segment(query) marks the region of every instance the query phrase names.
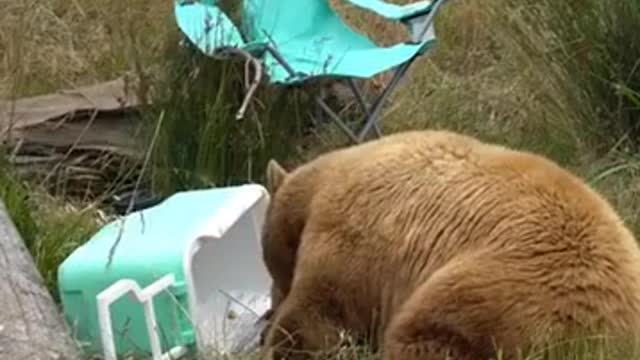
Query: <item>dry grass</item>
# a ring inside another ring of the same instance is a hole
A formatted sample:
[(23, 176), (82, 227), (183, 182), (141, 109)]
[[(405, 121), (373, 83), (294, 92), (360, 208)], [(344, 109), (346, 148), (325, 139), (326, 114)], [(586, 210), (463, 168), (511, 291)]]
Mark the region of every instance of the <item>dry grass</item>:
[(172, 21), (171, 1), (153, 2), (137, 0), (126, 1), (110, 0), (99, 1), (93, 0), (28, 0), (17, 2), (6, 0), (0, 0), (0, 7), (4, 10), (0, 14), (0, 98), (38, 94), (111, 79), (124, 73), (133, 71), (144, 76), (154, 76), (154, 65), (158, 63), (159, 57), (168, 32), (175, 31)]
[[(531, 0), (451, 0), (436, 20), (439, 43), (426, 57), (418, 60), (384, 112), (383, 127), (388, 132), (419, 128), (447, 128), (511, 146), (545, 154), (587, 179), (613, 203), (637, 234), (640, 229), (640, 160), (638, 153), (638, 104), (631, 103), (619, 89), (640, 89), (640, 38), (635, 35), (640, 24), (640, 0), (605, 3), (592, 0), (577, 1)], [(309, 114), (307, 109), (294, 108), (290, 103), (272, 99), (274, 93), (261, 91), (261, 110), (244, 125), (230, 122), (235, 110), (238, 76), (235, 70), (194, 55), (175, 52), (176, 32), (171, 2), (99, 0), (28, 0), (17, 2), (0, 0), (0, 93), (0, 99), (37, 94), (91, 83), (130, 73), (141, 81), (140, 94), (161, 104), (148, 114), (152, 126), (162, 114), (167, 123), (155, 159), (154, 181), (166, 191), (193, 186), (199, 186), (251, 179), (270, 156), (295, 163), (337, 146), (342, 140), (336, 129), (326, 129), (300, 144), (285, 141), (299, 130), (291, 127)], [(330, 1), (353, 26), (383, 44), (391, 44), (407, 36), (403, 27), (346, 5), (345, 0)], [(16, 199), (13, 208), (23, 231), (30, 231), (34, 222), (45, 224), (46, 211), (56, 213), (60, 207), (29, 214), (33, 208)], [(52, 274), (62, 255), (49, 255), (46, 250), (39, 254), (41, 271)], [(548, 359), (605, 359), (607, 354), (591, 350), (584, 353), (574, 349), (567, 355)], [(42, 233), (69, 222), (50, 215), (52, 226), (33, 234), (34, 244), (51, 244)], [(67, 244), (72, 247), (79, 243), (86, 233), (69, 235)], [(380, 76), (370, 85), (377, 87), (389, 76)], [(368, 358), (361, 354), (343, 359)], [(527, 359), (542, 359), (541, 355), (530, 355)], [(190, 176), (170, 175), (190, 171)], [(230, 78), (219, 75), (231, 72)]]

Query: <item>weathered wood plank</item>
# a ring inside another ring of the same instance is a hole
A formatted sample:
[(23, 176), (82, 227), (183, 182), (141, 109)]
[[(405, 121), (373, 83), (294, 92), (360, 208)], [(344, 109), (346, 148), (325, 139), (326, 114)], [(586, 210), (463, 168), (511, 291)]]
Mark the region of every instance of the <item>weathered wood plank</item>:
[(31, 360), (65, 360), (80, 359), (80, 353), (74, 342), (57, 306), (48, 292), (31, 256), (21, 238), (8, 214), (6, 207), (0, 198), (0, 359)]

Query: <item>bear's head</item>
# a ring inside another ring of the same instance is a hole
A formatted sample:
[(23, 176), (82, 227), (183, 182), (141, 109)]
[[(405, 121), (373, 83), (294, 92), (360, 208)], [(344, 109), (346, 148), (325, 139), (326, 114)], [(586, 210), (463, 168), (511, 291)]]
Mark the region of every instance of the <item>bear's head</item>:
[[(279, 269), (282, 261), (282, 251), (281, 246), (286, 244), (291, 236), (288, 231), (287, 221), (288, 217), (285, 211), (286, 207), (278, 195), (278, 191), (281, 187), (287, 178), (288, 173), (277, 161), (272, 159), (268, 163), (265, 176), (267, 192), (269, 192), (271, 199), (266, 212), (265, 221), (262, 230), (261, 238), (265, 262), (272, 276), (277, 277), (282, 270)], [(272, 305), (273, 303), (275, 308), (280, 303), (282, 295), (282, 291), (273, 283), (271, 290)]]
[(296, 261), (296, 255), (308, 214), (308, 208), (315, 189), (313, 183), (317, 177), (306, 168), (298, 169), (292, 172), (288, 172), (274, 160), (270, 160), (267, 166), (265, 175), (266, 187), (271, 197), (266, 213), (261, 238), (264, 262), (274, 281), (272, 302), (276, 304), (280, 302), (282, 295), (287, 293), (293, 276), (293, 271)]

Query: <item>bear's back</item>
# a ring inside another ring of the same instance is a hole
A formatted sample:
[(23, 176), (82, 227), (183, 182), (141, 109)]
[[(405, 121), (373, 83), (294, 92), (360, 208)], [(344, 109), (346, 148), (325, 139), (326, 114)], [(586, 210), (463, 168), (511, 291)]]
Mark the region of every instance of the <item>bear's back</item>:
[[(328, 229), (346, 234), (337, 247), (355, 257), (367, 258), (371, 268), (380, 273), (396, 271), (411, 279), (426, 277), (457, 256), (474, 251), (502, 252), (550, 270), (566, 271), (568, 278), (579, 273), (567, 270), (574, 267), (608, 270), (612, 263), (617, 265), (612, 275), (636, 287), (640, 261), (639, 252), (635, 240), (609, 204), (576, 177), (544, 157), (481, 142), (473, 138), (445, 131), (414, 131), (387, 136), (379, 140), (325, 154), (302, 168), (300, 174), (312, 169), (301, 181), (313, 180), (314, 188), (310, 204), (309, 220), (316, 229)], [(307, 252), (314, 253), (327, 244), (307, 244)]]
[(334, 220), (337, 226), (347, 226), (363, 234), (375, 232), (389, 238), (410, 237), (435, 238), (438, 232), (456, 232), (455, 236), (449, 236), (448, 242), (462, 241), (475, 242), (482, 246), (488, 246), (490, 241), (514, 241), (499, 237), (501, 225), (526, 231), (545, 230), (560, 236), (579, 235), (580, 230), (592, 233), (600, 226), (619, 228), (620, 219), (608, 203), (579, 179), (549, 160), (534, 154), (512, 150), (495, 145), (483, 143), (471, 137), (443, 131), (416, 131), (388, 136), (379, 140), (329, 153), (301, 168), (300, 183), (314, 182), (312, 196), (308, 200), (317, 217), (328, 223)]

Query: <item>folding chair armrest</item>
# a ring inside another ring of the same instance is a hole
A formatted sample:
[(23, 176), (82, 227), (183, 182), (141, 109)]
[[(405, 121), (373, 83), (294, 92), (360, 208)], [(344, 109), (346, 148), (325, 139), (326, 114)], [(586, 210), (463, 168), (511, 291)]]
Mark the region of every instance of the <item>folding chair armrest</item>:
[(347, 0), (352, 3), (352, 4), (375, 13), (389, 20), (398, 21), (404, 21), (417, 16), (428, 14), (431, 10), (433, 6), (438, 0), (431, 0), (421, 1), (409, 4), (403, 5), (390, 4), (382, 0)]
[(265, 42), (252, 41), (245, 44), (242, 48), (242, 49), (246, 51), (256, 58), (261, 59), (266, 51), (267, 51), (269, 44)]

